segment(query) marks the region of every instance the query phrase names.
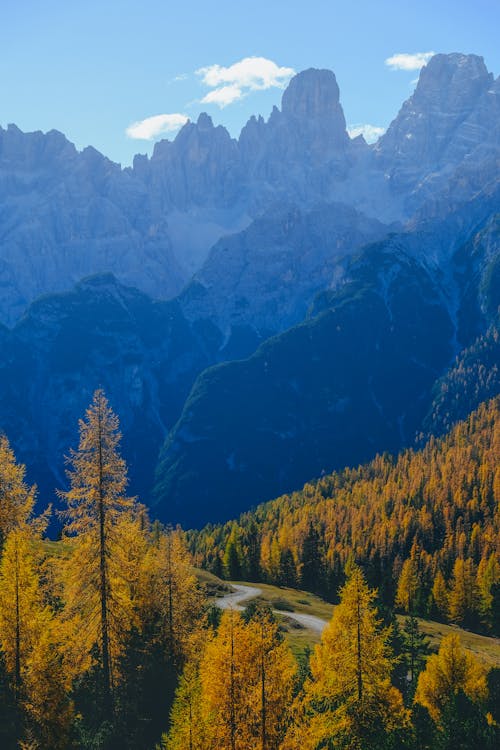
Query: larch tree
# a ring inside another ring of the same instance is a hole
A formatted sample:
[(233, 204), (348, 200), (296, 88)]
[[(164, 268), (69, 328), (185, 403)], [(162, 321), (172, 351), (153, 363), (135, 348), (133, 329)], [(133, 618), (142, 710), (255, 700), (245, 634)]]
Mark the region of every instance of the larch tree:
[(381, 735), (389, 735), (405, 729), (409, 720), (408, 713), (404, 707), (401, 693), (389, 682), (394, 662), (388, 642), (390, 631), (383, 628), (377, 617), (374, 602), (376, 592), (367, 586), (360, 567), (353, 565), (346, 583), (340, 591), (340, 601), (311, 658), (311, 678), (305, 682), (303, 700), (297, 707), (297, 720), (289, 732), (284, 747), (288, 750), (298, 747), (308, 750), (330, 746), (350, 748), (378, 748)]
[(204, 750), (223, 747), (229, 750), (246, 750), (251, 747), (260, 750), (278, 750), (285, 728), (291, 705), (297, 667), (289, 649), (280, 636), (277, 623), (265, 614), (257, 613), (247, 624), (240, 614), (231, 610), (223, 614), (218, 630), (212, 637), (208, 631), (203, 631), (205, 644), (201, 647), (200, 636), (194, 641), (199, 646), (192, 649), (177, 692), (172, 714), (172, 723), (167, 747), (177, 750), (190, 748)]
[(17, 463), (12, 449), (6, 436), (0, 434), (0, 550), (7, 533), (28, 520), (33, 510), (35, 500), (36, 490), (35, 486), (29, 487), (25, 481), (25, 466)]
[(6, 538), (0, 564), (0, 647), (3, 653), (7, 671), (12, 681), (18, 718), (24, 717), (23, 721), (18, 723), (17, 730), (19, 737), (26, 728), (46, 747), (64, 748), (71, 716), (71, 707), (66, 695), (68, 684), (63, 673), (60, 643), (57, 622), (54, 614), (47, 603), (40, 579), (42, 560), (37, 526), (23, 523), (10, 532)]
[[(427, 745), (445, 750), (467, 750), (480, 747), (489, 750), (498, 747), (498, 727), (492, 716), (488, 711), (488, 687), (485, 667), (470, 654), (461, 648), (458, 635), (452, 634), (442, 640), (438, 654), (430, 655), (425, 670), (420, 674), (415, 696), (416, 714), (423, 718), (426, 712), (431, 716), (434, 730)], [(419, 706), (423, 706), (418, 713)]]
[(438, 724), (447, 705), (461, 692), (474, 702), (480, 702), (486, 700), (487, 692), (486, 671), (480, 662), (462, 648), (458, 634), (451, 634), (442, 639), (439, 652), (430, 656), (427, 661), (426, 668), (419, 676), (415, 697), (415, 701), (426, 708), (434, 721)]
[(80, 434), (78, 450), (72, 450), (68, 460), (70, 467), (67, 472), (70, 488), (59, 493), (68, 508), (62, 513), (65, 520), (64, 535), (71, 540), (71, 553), (67, 559), (64, 572), (65, 586), (65, 615), (76, 638), (74, 656), (78, 656), (79, 670), (90, 666), (92, 649), (98, 648), (102, 681), (103, 701), (106, 712), (111, 715), (113, 708), (113, 671), (115, 659), (120, 652), (124, 636), (133, 621), (133, 609), (128, 582), (121, 563), (121, 521), (137, 512), (136, 501), (125, 494), (128, 481), (126, 465), (119, 452), (120, 435), (118, 419), (110, 407), (103, 391), (99, 389), (94, 393), (93, 400), (79, 426)]
[(447, 618), (449, 607), (449, 592), (443, 575), (440, 569), (438, 569), (433, 582), (432, 591), (432, 599), (433, 605), (439, 616), (443, 618)]
[(248, 696), (250, 705), (248, 725), (249, 734), (253, 738), (251, 746), (263, 750), (277, 750), (283, 737), (289, 718), (297, 666), (289, 649), (280, 636), (277, 622), (265, 610), (259, 611), (248, 623), (247, 629), (254, 658), (250, 661), (254, 668), (248, 676)]
[(420, 585), (417, 562), (413, 555), (404, 561), (401, 573), (398, 582), (395, 603), (397, 607), (410, 614), (414, 612)]
[(168, 736), (164, 738), (164, 743), (169, 750), (206, 750), (207, 746), (204, 718), (202, 708), (202, 692), (198, 659), (194, 658), (187, 663), (179, 682), (171, 715), (171, 730)]
[(492, 552), (489, 556), (482, 558), (478, 567), (477, 578), (479, 597), (479, 611), (483, 622), (491, 631), (493, 628), (493, 607), (494, 597), (493, 592), (500, 582), (500, 562), (497, 555)]
[(478, 594), (475, 569), (474, 568), (473, 561), (469, 558), (465, 560), (457, 558), (454, 565), (453, 572), (453, 576), (448, 600), (449, 608), (449, 617), (453, 622), (460, 623), (468, 622), (471, 618), (478, 608)]
[(154, 562), (154, 587), (151, 604), (158, 607), (162, 636), (169, 658), (177, 665), (181, 665), (187, 654), (190, 636), (201, 613), (203, 603), (202, 596), (193, 572), (192, 561), (185, 541), (183, 532), (179, 529), (167, 529), (166, 533), (161, 533), (153, 546)]

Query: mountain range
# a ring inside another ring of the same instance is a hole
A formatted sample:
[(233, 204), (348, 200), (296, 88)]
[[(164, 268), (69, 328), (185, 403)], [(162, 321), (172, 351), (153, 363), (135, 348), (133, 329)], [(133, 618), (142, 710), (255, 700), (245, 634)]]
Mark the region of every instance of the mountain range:
[(77, 423), (95, 388), (102, 384), (121, 419), (133, 490), (141, 493), (162, 520), (194, 525), (227, 519), (252, 505), (295, 488), (315, 476), (412, 443), (420, 432), (441, 432), (499, 389), (498, 311), (500, 303), (500, 85), (477, 55), (439, 54), (422, 69), (416, 89), (376, 145), (348, 135), (334, 73), (310, 68), (294, 77), (267, 121), (252, 116), (237, 140), (205, 114), (182, 128), (174, 141), (157, 142), (152, 157), (136, 156), (132, 167), (123, 169), (89, 147), (80, 153), (58, 132), (24, 134), (13, 125), (0, 132), (0, 382), (0, 423), (41, 488), (42, 503), (65, 482), (63, 455), (75, 441)]

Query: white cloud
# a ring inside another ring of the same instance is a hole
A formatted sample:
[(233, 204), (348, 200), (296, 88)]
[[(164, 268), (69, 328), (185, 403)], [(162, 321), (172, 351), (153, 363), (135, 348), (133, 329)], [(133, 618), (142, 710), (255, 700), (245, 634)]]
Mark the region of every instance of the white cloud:
[(134, 139), (151, 140), (162, 134), (177, 132), (189, 119), (186, 115), (178, 113), (171, 114), (162, 114), (149, 117), (143, 120), (132, 123), (126, 130), (127, 136)]
[(222, 108), (243, 97), (242, 89), (236, 85), (227, 85), (214, 89), (206, 94), (201, 101), (201, 103), (209, 103), (217, 104)]
[(196, 73), (205, 85), (212, 89), (202, 100), (203, 103), (216, 103), (222, 108), (235, 101), (242, 98), (252, 91), (263, 90), (275, 87), (283, 88), (295, 72), (292, 68), (278, 66), (274, 61), (261, 57), (247, 57), (227, 67), (221, 66), (216, 64), (198, 69)]
[(367, 142), (368, 143), (372, 143), (378, 140), (378, 138), (384, 134), (386, 129), (382, 127), (376, 126), (369, 124), (362, 124), (360, 125), (353, 125), (348, 127), (348, 132), (351, 138), (354, 138), (362, 134)]
[(404, 53), (397, 53), (385, 60), (385, 64), (394, 70), (402, 70), (409, 71), (420, 70), (429, 60), (435, 54), (432, 50), (428, 52), (420, 52), (412, 54)]

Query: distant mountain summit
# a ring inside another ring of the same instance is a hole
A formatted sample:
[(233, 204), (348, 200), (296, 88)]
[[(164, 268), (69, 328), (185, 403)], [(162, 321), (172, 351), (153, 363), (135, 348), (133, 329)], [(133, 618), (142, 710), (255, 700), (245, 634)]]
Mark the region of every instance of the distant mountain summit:
[(292, 203), (305, 210), (319, 203), (343, 203), (369, 217), (386, 223), (442, 213), (450, 201), (465, 201), (498, 180), (500, 151), (500, 85), (476, 55), (436, 55), (422, 70), (417, 88), (378, 143), (369, 147), (361, 138), (349, 138), (334, 73), (310, 68), (294, 76), (282, 96), (281, 110), (275, 107), (267, 121), (252, 116), (236, 141), (223, 126), (215, 127), (207, 113), (183, 126), (173, 142), (163, 140), (156, 144), (152, 157), (136, 156), (132, 168), (122, 169), (90, 147), (79, 153), (60, 133), (23, 133), (14, 126), (0, 130), (0, 266), (0, 320), (12, 323), (38, 294), (68, 289), (84, 275), (112, 271), (121, 281), (162, 299), (174, 296), (207, 259), (211, 247), (224, 237), (241, 231), (275, 204)]

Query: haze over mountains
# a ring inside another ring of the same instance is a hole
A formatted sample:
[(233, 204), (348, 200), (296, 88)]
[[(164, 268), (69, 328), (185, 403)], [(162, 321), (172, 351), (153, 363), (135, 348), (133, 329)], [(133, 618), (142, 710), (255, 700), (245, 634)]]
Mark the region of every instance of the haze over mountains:
[[(153, 499), (162, 519), (196, 524), (226, 518), (322, 473), (411, 443), (420, 429), (442, 429), (454, 408), (439, 406), (440, 426), (432, 420), (435, 385), (466, 347), (497, 365), (498, 348), (480, 343), (488, 328), (487, 342), (495, 341), (500, 292), (499, 220), (500, 206), (500, 79), (495, 80), (478, 55), (451, 54), (434, 56), (422, 70), (417, 87), (383, 137), (374, 146), (348, 136), (335, 76), (331, 71), (310, 69), (294, 77), (268, 120), (252, 117), (236, 140), (206, 115), (184, 126), (173, 142), (159, 141), (151, 158), (137, 156), (132, 168), (122, 169), (90, 147), (79, 153), (59, 132), (24, 134), (12, 125), (0, 133), (0, 318), (8, 327), (0, 329), (0, 424), (44, 491), (63, 482), (63, 455), (74, 441), (77, 420), (96, 386), (103, 385), (121, 419), (134, 488), (149, 498), (159, 449), (165, 438)], [(481, 395), (467, 390), (470, 410)]]

